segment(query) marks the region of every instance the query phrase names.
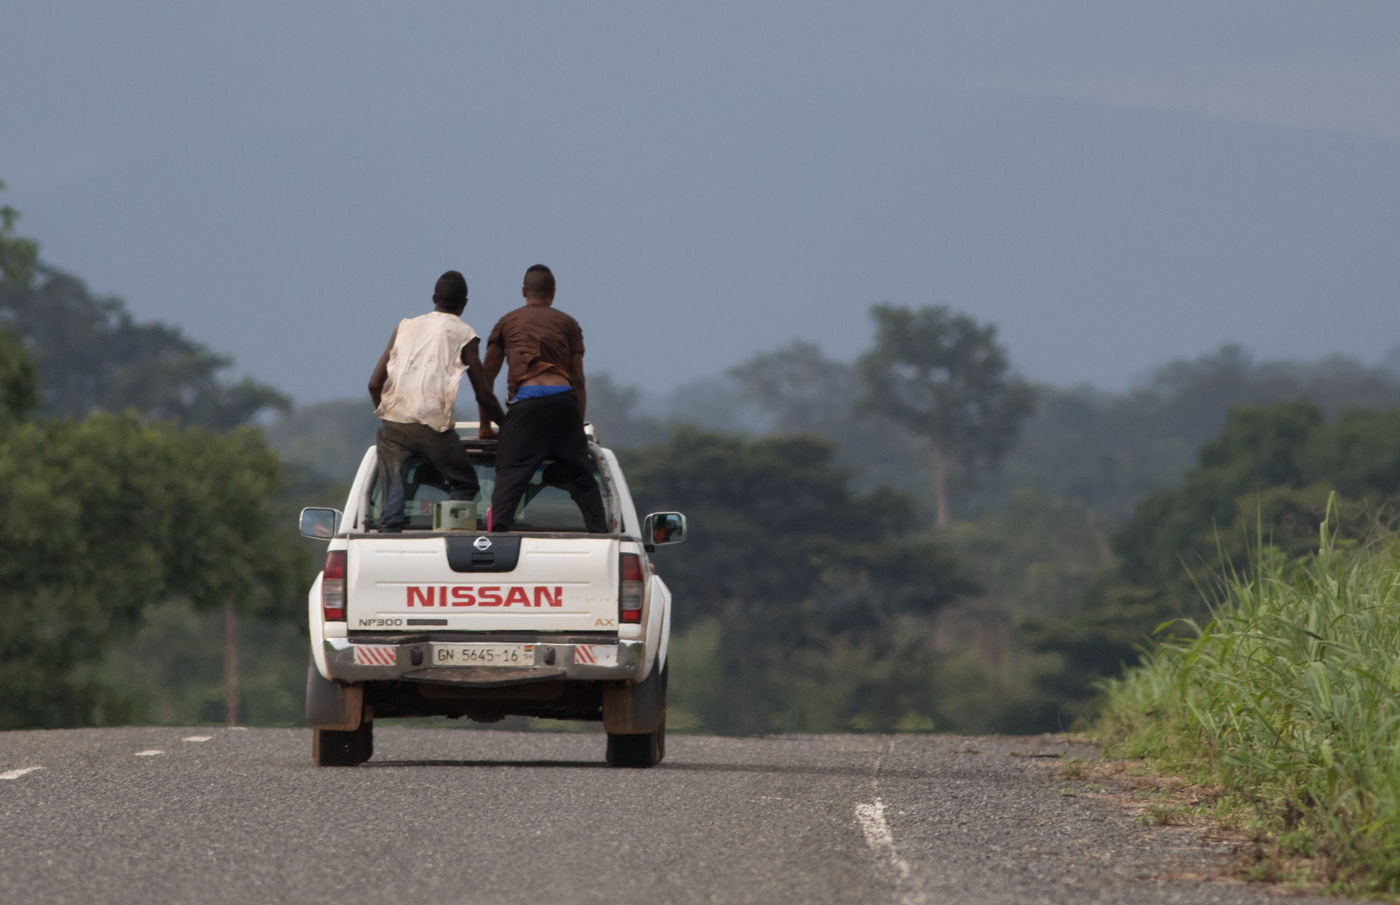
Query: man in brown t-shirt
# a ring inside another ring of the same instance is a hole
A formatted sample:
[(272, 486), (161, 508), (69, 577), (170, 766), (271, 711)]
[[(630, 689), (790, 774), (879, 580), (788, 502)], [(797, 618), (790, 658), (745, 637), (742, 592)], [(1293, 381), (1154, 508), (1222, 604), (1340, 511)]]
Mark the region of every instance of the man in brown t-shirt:
[[(568, 478), (567, 488), (581, 511), (588, 531), (607, 532), (607, 518), (583, 430), (586, 394), (582, 360), (584, 352), (581, 328), (572, 317), (552, 307), (555, 294), (555, 277), (545, 265), (533, 265), (526, 271), (522, 291), (526, 304), (500, 318), (490, 335), (483, 364), (488, 387), (492, 385), (503, 364), (508, 364), (507, 389), (508, 410), (500, 428), (496, 452), (496, 481), (488, 517), (488, 531), (508, 531), (514, 523), (517, 506), (537, 468), (549, 457), (563, 467)], [(481, 436), (493, 436), (487, 412), (481, 411)]]

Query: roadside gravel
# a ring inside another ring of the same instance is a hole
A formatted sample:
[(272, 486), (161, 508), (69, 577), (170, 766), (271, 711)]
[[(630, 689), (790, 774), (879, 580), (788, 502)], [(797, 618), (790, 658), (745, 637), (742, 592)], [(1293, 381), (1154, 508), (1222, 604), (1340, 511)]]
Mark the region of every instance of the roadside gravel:
[[(970, 861), (981, 866), (986, 903), (1112, 902), (1231, 905), (1277, 901), (1293, 903), (1339, 903), (1359, 900), (1323, 896), (1319, 889), (1301, 890), (1277, 884), (1246, 882), (1240, 879), (1261, 853), (1248, 834), (1222, 832), (1207, 818), (1190, 814), (1190, 806), (1200, 801), (1200, 792), (1168, 777), (1151, 775), (1139, 764), (1099, 760), (1097, 747), (1063, 734), (1028, 737), (973, 737), (943, 740), (949, 751), (966, 758), (968, 777), (1008, 769), (1052, 789), (1059, 806), (1049, 813), (1044, 795), (985, 802), (986, 810), (999, 818), (973, 828)], [(907, 901), (943, 901), (951, 890), (924, 887), (905, 897)], [(1034, 823), (1043, 829), (1038, 833), (997, 832), (996, 825), (1005, 821)], [(937, 843), (948, 852), (949, 838)], [(1066, 886), (1074, 891), (1072, 898), (1064, 895)], [(990, 787), (978, 779), (977, 788)]]

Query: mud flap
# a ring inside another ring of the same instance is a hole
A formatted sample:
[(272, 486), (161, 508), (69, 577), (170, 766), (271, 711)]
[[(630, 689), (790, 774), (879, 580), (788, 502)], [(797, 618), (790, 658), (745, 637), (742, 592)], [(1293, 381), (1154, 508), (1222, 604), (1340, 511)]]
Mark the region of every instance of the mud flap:
[(307, 725), (317, 729), (341, 731), (357, 730), (363, 722), (364, 713), (363, 686), (348, 685), (323, 678), (313, 662), (308, 667), (305, 713)]
[(608, 688), (604, 690), (603, 703), (603, 721), (606, 732), (610, 734), (645, 734), (655, 732), (663, 723), (666, 705), (665, 684), (661, 675), (661, 665), (658, 658), (647, 678), (639, 684)]

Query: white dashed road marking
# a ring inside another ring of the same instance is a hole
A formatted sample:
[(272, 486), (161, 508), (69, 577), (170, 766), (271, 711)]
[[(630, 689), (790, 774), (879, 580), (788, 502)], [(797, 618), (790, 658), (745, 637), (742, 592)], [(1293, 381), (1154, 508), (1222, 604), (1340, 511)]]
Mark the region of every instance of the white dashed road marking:
[(212, 736), (190, 736), (182, 739), (182, 741), (193, 743), (199, 743), (206, 742), (212, 739)]
[[(893, 873), (895, 889), (895, 900), (898, 905), (925, 905), (927, 899), (924, 892), (911, 888), (912, 871), (909, 864), (898, 854), (892, 829), (885, 818), (885, 805), (880, 794), (879, 774), (885, 754), (883, 754), (875, 761), (873, 785), (874, 801), (855, 804), (855, 816), (864, 836), (867, 845), (880, 861), (888, 866)], [(886, 754), (892, 754), (895, 742), (891, 741)]]
[(861, 826), (868, 846), (879, 856), (888, 863), (902, 881), (910, 877), (910, 867), (898, 854), (895, 848), (893, 835), (884, 817), (884, 802), (878, 798), (872, 803), (857, 804), (855, 808), (856, 817)]
[(162, 755), (166, 752), (159, 749), (150, 749), (141, 751), (135, 752), (134, 756), (143, 757), (150, 757)]
[(35, 766), (12, 770), (5, 772), (0, 772), (0, 780), (14, 780), (35, 771), (44, 769), (39, 766)]

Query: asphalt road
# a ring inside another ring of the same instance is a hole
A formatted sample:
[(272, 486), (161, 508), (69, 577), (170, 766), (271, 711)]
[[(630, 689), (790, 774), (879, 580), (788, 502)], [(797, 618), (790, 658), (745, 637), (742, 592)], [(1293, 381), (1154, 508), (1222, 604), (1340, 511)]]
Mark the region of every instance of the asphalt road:
[(677, 903), (931, 903), (994, 905), (1001, 903), (1279, 903), (1278, 892), (1234, 883), (1188, 879), (1223, 856), (1186, 834), (1144, 827), (1047, 767), (1060, 756), (1093, 754), (1060, 738), (973, 738), (942, 736), (792, 736), (742, 740), (672, 734), (665, 763), (652, 771), (605, 768), (601, 733), (527, 733), (377, 724), (375, 758), (359, 768), (314, 768), (308, 730), (115, 729), (0, 733), (0, 903), (239, 903), (608, 903), (614, 905)]

